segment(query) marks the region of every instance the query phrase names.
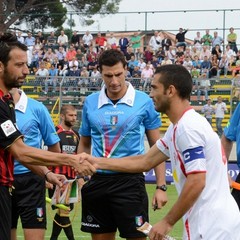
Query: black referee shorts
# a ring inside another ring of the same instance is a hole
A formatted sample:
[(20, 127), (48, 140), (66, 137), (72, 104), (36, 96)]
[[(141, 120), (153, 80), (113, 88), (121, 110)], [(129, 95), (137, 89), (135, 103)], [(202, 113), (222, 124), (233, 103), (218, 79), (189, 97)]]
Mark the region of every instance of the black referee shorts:
[(21, 217), (22, 227), (28, 229), (46, 229), (46, 211), (45, 188), (45, 179), (31, 172), (23, 174), (15, 175), (14, 177), (14, 181), (13, 185), (15, 189), (13, 189), (12, 196), (12, 228), (17, 228), (18, 217)]
[(11, 239), (11, 196), (9, 191), (9, 187), (4, 186), (0, 186), (0, 239), (9, 240)]
[(148, 198), (145, 186), (145, 180), (143, 174), (115, 174), (109, 175), (95, 174), (87, 183), (83, 185), (82, 192), (82, 217), (81, 230), (85, 232), (94, 233), (105, 233), (114, 232), (118, 229), (122, 238), (136, 238), (145, 237), (144, 234), (136, 230), (136, 228), (142, 225), (146, 221), (148, 221)]

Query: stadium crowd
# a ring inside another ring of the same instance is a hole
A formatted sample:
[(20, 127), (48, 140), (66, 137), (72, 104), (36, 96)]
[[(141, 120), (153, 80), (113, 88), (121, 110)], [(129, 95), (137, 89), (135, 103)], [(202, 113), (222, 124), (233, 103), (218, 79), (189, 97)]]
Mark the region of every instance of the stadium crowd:
[(98, 66), (98, 60), (101, 53), (107, 49), (116, 48), (123, 52), (127, 61), (126, 78), (137, 88), (147, 90), (151, 79), (157, 66), (168, 64), (181, 64), (190, 72), (196, 85), (202, 85), (198, 80), (205, 79), (204, 85), (210, 85), (206, 79), (217, 77), (231, 75), (234, 77), (239, 73), (240, 67), (240, 50), (237, 49), (237, 35), (232, 27), (229, 30), (226, 41), (215, 31), (212, 34), (208, 28), (202, 37), (199, 31), (189, 45), (185, 40), (185, 36), (189, 30), (180, 28), (176, 36), (172, 37), (166, 32), (161, 32), (155, 31), (147, 43), (145, 36), (138, 32), (134, 32), (132, 36), (128, 37), (122, 36), (116, 38), (112, 32), (105, 37), (100, 31), (95, 38), (88, 30), (84, 35), (80, 36), (75, 30), (69, 40), (63, 29), (58, 37), (52, 31), (49, 36), (44, 37), (42, 32), (38, 32), (35, 37), (29, 32), (24, 39), (21, 32), (16, 33), (19, 41), (26, 44), (28, 48), (28, 62), (31, 74), (38, 76), (36, 85), (43, 85), (46, 93), (48, 92), (48, 86), (52, 84), (53, 92), (57, 90), (56, 86), (60, 77), (69, 77), (64, 79), (65, 88), (64, 92), (68, 91), (70, 85), (75, 90), (84, 87), (99, 89), (102, 81)]

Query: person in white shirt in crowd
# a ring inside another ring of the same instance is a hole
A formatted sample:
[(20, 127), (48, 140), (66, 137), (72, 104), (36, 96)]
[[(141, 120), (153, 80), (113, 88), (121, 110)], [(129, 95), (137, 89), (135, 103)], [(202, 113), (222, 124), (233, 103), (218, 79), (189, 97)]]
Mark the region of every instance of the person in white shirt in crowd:
[(236, 53), (231, 49), (229, 43), (227, 46), (226, 44), (226, 49), (224, 54), (227, 56), (228, 61), (230, 61), (232, 57), (235, 57), (236, 55)]
[(89, 31), (85, 31), (87, 32), (83, 35), (82, 41), (83, 40), (84, 47), (87, 49), (91, 46), (92, 46), (93, 37), (91, 33)]
[(222, 55), (222, 57), (219, 62), (218, 69), (218, 73), (217, 77), (219, 78), (221, 74), (224, 74), (225, 79), (227, 77), (227, 73), (229, 68), (229, 62), (226, 55), (224, 55), (226, 54)]
[(79, 63), (76, 58), (77, 57), (73, 57), (71, 61), (70, 60), (68, 64), (70, 71), (73, 71), (73, 67), (74, 67), (78, 68), (79, 64)]
[(202, 60), (203, 61), (205, 56), (207, 56), (207, 59), (210, 60), (211, 56), (212, 55), (210, 50), (209, 50), (207, 45), (204, 45), (202, 48), (201, 52), (200, 53), (200, 60)]
[(64, 47), (65, 51), (68, 45), (68, 36), (64, 33), (63, 29), (58, 37), (57, 41), (58, 45)]
[(20, 30), (17, 34), (17, 40), (23, 44), (24, 44), (24, 36), (23, 38), (22, 33)]
[(109, 37), (107, 39), (107, 44), (113, 49), (117, 48), (118, 44), (118, 41), (115, 37), (113, 32), (111, 32)]
[(202, 38), (199, 31), (196, 33), (196, 37), (194, 39), (194, 48), (195, 46), (197, 50), (200, 51), (201, 51), (202, 47), (202, 40), (201, 42)]
[(138, 64), (138, 66), (141, 72), (142, 72), (142, 71), (146, 66), (146, 64), (143, 59), (144, 58), (140, 58)]
[(168, 49), (165, 53), (172, 62), (173, 64), (175, 60), (176, 52), (174, 46), (169, 46), (169, 51)]
[(35, 76), (36, 76), (34, 85), (35, 85), (34, 91), (36, 91), (37, 86), (42, 86), (45, 81), (47, 81), (49, 75), (49, 71), (48, 70), (45, 66), (45, 64), (46, 63), (42, 62), (40, 63), (40, 67), (35, 74)]
[(217, 133), (221, 139), (221, 137), (223, 132), (222, 125), (222, 121), (224, 118), (225, 113), (229, 112), (228, 111), (225, 101), (224, 103), (221, 96), (220, 95), (217, 99), (217, 103), (215, 105), (215, 113), (216, 121)]
[(190, 56), (186, 56), (184, 61), (183, 64), (183, 65), (189, 72), (191, 75), (191, 71), (193, 67), (193, 64), (191, 59)]
[(28, 32), (28, 35), (25, 39), (24, 43), (28, 48), (27, 54), (28, 60), (28, 65), (32, 64), (31, 63), (32, 54), (33, 48), (35, 44), (35, 38), (33, 37), (31, 32)]
[(161, 44), (162, 40), (159, 35), (159, 32), (157, 31), (155, 31), (153, 36), (150, 38), (149, 45), (152, 49), (154, 52), (158, 51), (159, 47), (161, 47)]

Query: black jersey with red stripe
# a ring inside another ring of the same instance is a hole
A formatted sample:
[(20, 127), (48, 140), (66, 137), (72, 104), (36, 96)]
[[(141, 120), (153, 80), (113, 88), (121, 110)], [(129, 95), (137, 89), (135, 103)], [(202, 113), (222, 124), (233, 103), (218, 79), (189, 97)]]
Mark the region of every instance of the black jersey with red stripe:
[[(80, 138), (79, 133), (74, 130), (67, 130), (63, 129), (61, 125), (57, 125), (59, 126), (56, 126), (56, 132), (57, 132), (60, 139), (60, 144), (61, 152), (64, 154), (77, 154), (77, 150)], [(68, 178), (75, 178), (75, 173), (73, 169), (71, 167), (67, 166), (60, 166), (56, 167), (52, 167), (52, 171), (53, 171), (56, 173), (63, 174)]]
[(9, 152), (7, 147), (10, 147), (12, 143), (22, 136), (20, 132), (18, 130), (16, 126), (16, 122), (14, 106), (13, 99), (11, 95), (10, 94), (4, 95), (4, 94), (0, 88), (0, 186), (12, 186), (13, 178), (13, 174), (14, 162), (13, 158)]

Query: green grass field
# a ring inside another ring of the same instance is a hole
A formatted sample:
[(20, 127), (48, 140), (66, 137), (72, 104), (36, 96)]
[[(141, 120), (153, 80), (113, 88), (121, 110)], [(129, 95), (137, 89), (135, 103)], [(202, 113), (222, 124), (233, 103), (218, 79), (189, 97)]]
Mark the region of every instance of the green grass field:
[[(153, 224), (159, 221), (167, 212), (176, 200), (177, 196), (177, 194), (174, 185), (170, 185), (167, 190), (168, 196), (168, 202), (167, 204), (162, 210), (154, 211), (150, 208), (149, 212), (150, 214), (150, 223)], [(76, 213), (75, 211), (75, 216), (74, 217), (74, 209), (71, 218), (75, 217), (74, 218), (73, 225), (73, 229), (75, 237), (75, 239), (89, 240), (91, 239), (89, 234), (81, 232), (80, 230), (80, 226), (81, 212), (80, 204), (77, 205), (79, 206), (75, 206)], [(47, 206), (48, 223), (47, 230), (45, 236), (46, 240), (50, 238), (51, 231), (52, 225), (52, 220), (55, 214), (55, 212), (51, 210), (51, 208), (49, 204)], [(182, 223), (180, 220), (175, 226), (169, 235), (172, 236), (177, 239), (181, 239), (182, 233)], [(151, 201), (153, 194), (155, 190), (155, 184), (146, 184), (147, 190), (149, 197), (149, 203), (151, 203)], [(20, 224), (18, 227), (18, 239), (24, 239), (22, 229)], [(65, 233), (64, 235), (63, 229), (59, 237), (59, 240), (65, 240), (66, 238)], [(116, 239), (120, 240), (122, 238), (118, 237)]]

